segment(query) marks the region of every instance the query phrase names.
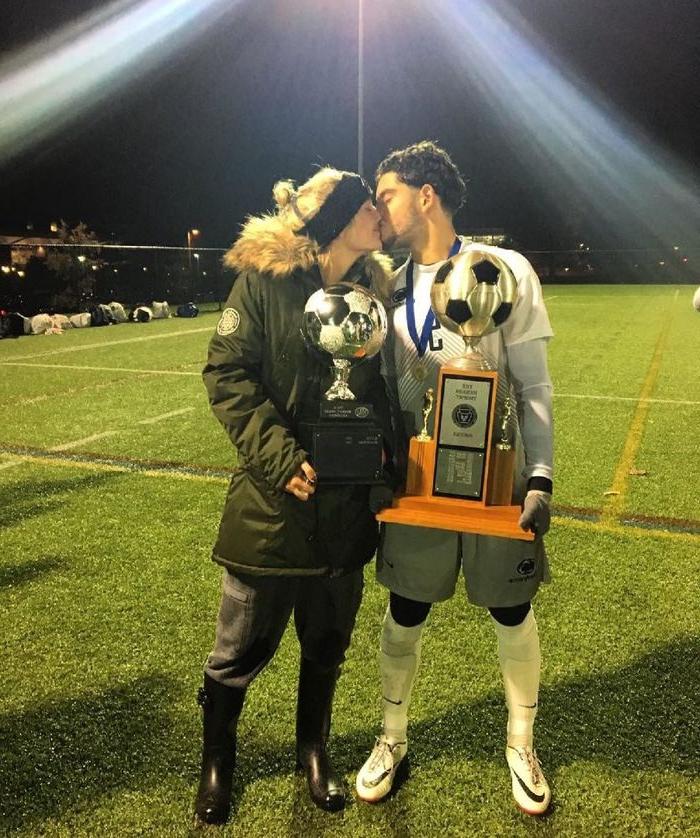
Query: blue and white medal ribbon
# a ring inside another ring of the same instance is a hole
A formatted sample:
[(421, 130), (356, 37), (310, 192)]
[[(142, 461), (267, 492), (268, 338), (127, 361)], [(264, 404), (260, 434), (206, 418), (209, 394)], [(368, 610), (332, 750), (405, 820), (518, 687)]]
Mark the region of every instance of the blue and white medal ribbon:
[[(406, 317), (409, 334), (415, 346), (419, 358), (422, 358), (426, 351), (432, 331), (436, 322), (435, 316), (431, 308), (429, 309), (420, 334), (418, 332), (415, 317), (415, 306), (413, 282), (413, 259), (411, 258), (407, 264), (406, 273), (406, 302), (407, 306)], [(419, 364), (415, 366), (414, 375), (418, 380), (423, 380), (427, 374), (424, 366)], [(456, 238), (449, 252), (448, 259), (455, 255), (459, 252), (461, 245), (460, 239)]]

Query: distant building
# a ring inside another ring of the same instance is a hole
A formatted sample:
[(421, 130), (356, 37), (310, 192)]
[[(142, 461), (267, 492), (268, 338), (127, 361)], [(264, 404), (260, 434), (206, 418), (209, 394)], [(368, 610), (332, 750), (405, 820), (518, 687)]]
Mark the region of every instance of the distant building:
[(465, 233), (464, 236), (472, 242), (490, 245), (499, 247), (512, 248), (513, 244), (513, 238), (502, 229), (498, 228), (493, 228), (489, 229), (480, 229)]
[[(499, 228), (493, 228), (491, 229), (479, 229), (468, 232), (460, 233), (461, 236), (471, 242), (509, 248), (513, 248), (514, 242), (512, 237)], [(409, 249), (399, 249), (391, 252), (391, 256), (395, 267), (404, 263), (410, 254)]]
[[(23, 233), (0, 233), (0, 271), (5, 274), (18, 272), (21, 276), (32, 258), (47, 260), (48, 266), (56, 269), (58, 263), (65, 258), (74, 257), (88, 267), (96, 266), (100, 263), (95, 257), (96, 249), (100, 243), (82, 222), (72, 230), (62, 221), (61, 223), (51, 223), (47, 234), (35, 234), (32, 225), (27, 225), (27, 230)], [(56, 247), (67, 244), (79, 245), (75, 248)]]
[(15, 234), (0, 234), (0, 265), (3, 269), (25, 269), (27, 262), (33, 257), (44, 259), (47, 254), (47, 247), (61, 242), (57, 234), (41, 235), (34, 235), (33, 233)]

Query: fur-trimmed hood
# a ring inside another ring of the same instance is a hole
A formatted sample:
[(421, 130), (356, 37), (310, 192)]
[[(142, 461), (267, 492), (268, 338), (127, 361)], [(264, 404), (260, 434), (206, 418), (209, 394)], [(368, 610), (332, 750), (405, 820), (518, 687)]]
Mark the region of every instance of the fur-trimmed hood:
[[(306, 236), (296, 234), (275, 215), (248, 217), (238, 238), (224, 256), (224, 265), (239, 272), (251, 270), (281, 278), (291, 275), (297, 269), (308, 271), (318, 263), (319, 248), (313, 240)], [(352, 275), (362, 269), (369, 280), (370, 286), (385, 303), (388, 299), (392, 282), (393, 265), (390, 257), (379, 252), (374, 252), (358, 262), (351, 271)]]

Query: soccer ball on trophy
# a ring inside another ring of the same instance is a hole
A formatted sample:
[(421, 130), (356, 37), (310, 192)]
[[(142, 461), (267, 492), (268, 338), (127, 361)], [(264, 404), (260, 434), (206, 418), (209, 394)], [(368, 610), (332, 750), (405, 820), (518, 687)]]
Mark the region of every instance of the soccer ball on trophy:
[(321, 289), (311, 295), (306, 304), (302, 320), (302, 332), (308, 345), (333, 361), (335, 381), (325, 395), (326, 400), (340, 399), (351, 400), (354, 396), (348, 386), (348, 380), (351, 364), (360, 360), (373, 357), (379, 351), (386, 336), (387, 320), (385, 309), (379, 300), (363, 286), (344, 282)]
[(517, 292), (517, 282), (512, 271), (503, 259), (487, 251), (477, 250), (468, 250), (448, 260), (438, 271), (431, 292), (432, 308), (441, 325), (463, 337), (470, 352), (480, 338), (501, 326), (510, 315)]

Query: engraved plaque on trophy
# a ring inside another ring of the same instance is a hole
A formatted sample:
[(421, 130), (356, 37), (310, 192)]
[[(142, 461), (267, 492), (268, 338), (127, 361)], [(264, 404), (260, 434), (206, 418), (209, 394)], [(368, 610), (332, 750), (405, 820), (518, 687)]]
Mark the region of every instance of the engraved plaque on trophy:
[(302, 442), (308, 450), (320, 483), (367, 484), (379, 482), (382, 476), (382, 432), (376, 421), (372, 405), (358, 401), (350, 388), (349, 379), (352, 366), (376, 355), (385, 339), (387, 327), (386, 314), (380, 301), (363, 286), (349, 283), (340, 283), (316, 291), (306, 303), (302, 324), (302, 333), (309, 347), (332, 365), (334, 380), (321, 399), (317, 422), (301, 424)]
[(435, 476), (433, 494), (439, 497), (453, 497), (479, 500), (483, 498), (486, 458), (489, 441), (489, 432), (493, 410), (493, 380), (473, 376), (449, 374), (442, 377), (440, 398), (441, 404), (440, 421), (436, 431)]
[[(517, 291), (516, 280), (507, 264), (491, 252), (471, 249), (449, 259), (437, 273), (431, 293), (432, 308), (441, 325), (463, 337), (465, 352), (443, 365), (438, 374), (436, 398), (430, 397), (430, 410), (435, 403), (434, 439), (424, 433), (410, 440), (406, 494), (396, 499), (393, 507), (380, 513), (378, 520), (528, 540), (534, 535), (519, 528), (520, 507), (511, 503), (515, 460), (515, 416), (509, 382), (501, 376), (478, 346), (481, 338), (500, 327), (510, 314)], [(424, 409), (424, 432), (427, 427), (427, 417)]]

